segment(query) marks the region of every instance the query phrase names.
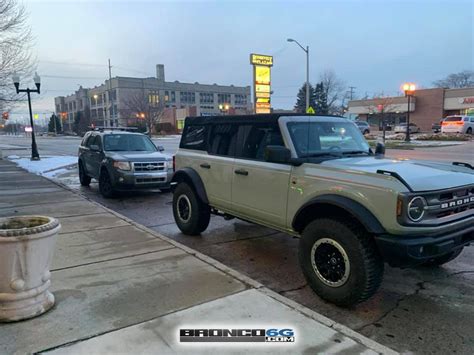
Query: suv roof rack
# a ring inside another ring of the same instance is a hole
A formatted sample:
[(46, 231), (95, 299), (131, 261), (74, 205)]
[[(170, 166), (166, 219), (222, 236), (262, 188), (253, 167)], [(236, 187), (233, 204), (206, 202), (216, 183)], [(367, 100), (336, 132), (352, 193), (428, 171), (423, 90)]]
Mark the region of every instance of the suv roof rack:
[(135, 131), (139, 129), (136, 127), (108, 127), (98, 126), (92, 127), (91, 125), (90, 129), (94, 131), (98, 131), (102, 132), (106, 130), (110, 130), (127, 131)]

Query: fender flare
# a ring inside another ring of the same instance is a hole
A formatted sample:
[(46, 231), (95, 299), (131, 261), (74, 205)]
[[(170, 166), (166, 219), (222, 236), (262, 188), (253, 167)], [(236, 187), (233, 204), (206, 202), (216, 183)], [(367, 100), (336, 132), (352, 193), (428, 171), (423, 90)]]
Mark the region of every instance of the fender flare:
[(320, 205), (331, 205), (342, 209), (357, 219), (370, 233), (377, 234), (382, 234), (386, 232), (385, 229), (372, 212), (361, 204), (347, 197), (330, 194), (319, 196), (310, 200), (302, 206), (300, 208), (295, 215), (292, 222), (292, 228), (297, 231), (301, 231), (301, 223), (304, 222), (298, 219), (306, 208), (314, 207)]
[(194, 189), (200, 200), (205, 204), (209, 204), (207, 194), (202, 180), (198, 173), (194, 169), (189, 167), (185, 167), (175, 172), (171, 181), (171, 184), (173, 191), (177, 184), (181, 182), (185, 182), (191, 185)]

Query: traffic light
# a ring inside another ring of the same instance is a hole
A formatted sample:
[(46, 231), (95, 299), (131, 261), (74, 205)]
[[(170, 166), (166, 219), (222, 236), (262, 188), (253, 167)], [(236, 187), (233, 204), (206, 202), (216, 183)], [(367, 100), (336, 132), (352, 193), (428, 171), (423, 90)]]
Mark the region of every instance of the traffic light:
[(2, 119), (7, 120), (9, 119), (9, 112), (3, 112), (2, 115)]

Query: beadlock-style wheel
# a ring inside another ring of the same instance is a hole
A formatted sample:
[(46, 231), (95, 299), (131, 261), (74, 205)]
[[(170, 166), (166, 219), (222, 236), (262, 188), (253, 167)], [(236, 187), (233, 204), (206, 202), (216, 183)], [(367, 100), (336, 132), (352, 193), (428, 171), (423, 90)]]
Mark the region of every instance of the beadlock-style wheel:
[(178, 197), (177, 202), (177, 206), (178, 218), (184, 223), (188, 223), (191, 218), (192, 214), (192, 210), (191, 203), (189, 199), (186, 195), (183, 194)]
[(347, 254), (341, 245), (334, 240), (329, 238), (322, 238), (315, 242), (311, 250), (311, 258), (313, 269), (319, 279), (325, 284), (332, 287), (338, 287), (344, 285), (348, 279), (350, 274), (350, 263)]

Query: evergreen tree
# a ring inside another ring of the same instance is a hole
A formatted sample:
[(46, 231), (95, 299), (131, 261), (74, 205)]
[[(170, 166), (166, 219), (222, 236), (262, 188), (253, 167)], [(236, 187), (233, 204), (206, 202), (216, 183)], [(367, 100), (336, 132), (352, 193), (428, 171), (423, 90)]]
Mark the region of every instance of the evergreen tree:
[[(295, 112), (301, 113), (305, 113), (306, 111), (306, 83), (304, 83), (302, 87), (300, 89), (297, 95), (297, 101), (294, 107)], [(309, 101), (310, 106), (314, 108), (314, 100), (315, 94), (314, 89), (311, 84), (309, 85), (310, 103)]]
[(323, 82), (319, 82), (321, 83), (316, 84), (314, 91), (314, 98), (315, 106), (313, 107), (317, 115), (327, 115), (329, 112), (329, 108), (327, 96), (324, 86)]
[(53, 114), (52, 114), (49, 121), (48, 126), (48, 132), (51, 132), (58, 133), (62, 131), (62, 127), (60, 118), (57, 115)]

